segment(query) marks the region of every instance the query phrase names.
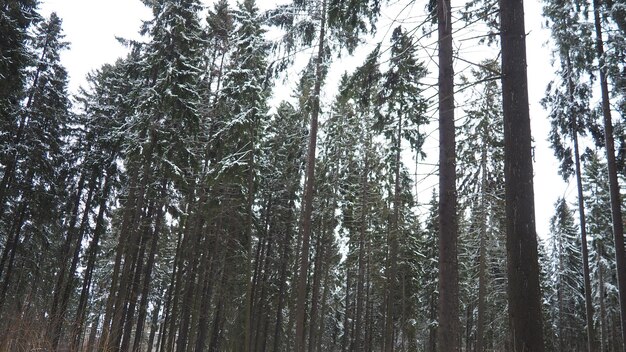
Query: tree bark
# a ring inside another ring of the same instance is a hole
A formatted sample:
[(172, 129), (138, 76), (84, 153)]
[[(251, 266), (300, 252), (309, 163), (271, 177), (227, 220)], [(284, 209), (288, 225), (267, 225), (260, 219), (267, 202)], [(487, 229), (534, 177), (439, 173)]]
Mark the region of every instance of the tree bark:
[[(586, 222), (584, 201), (580, 155), (578, 139), (578, 117), (573, 111), (570, 117), (571, 121), (572, 137), (574, 148), (574, 153), (578, 201), (579, 222), (580, 226), (582, 266), (583, 271), (585, 300), (587, 333), (587, 346), (588, 352), (596, 352), (597, 346), (596, 335), (594, 327), (594, 312), (592, 296), (587, 239)], [(567, 62), (568, 76), (568, 97), (571, 107), (574, 103), (574, 84), (572, 76), (572, 64), (568, 52)]]
[(298, 273), (296, 311), (296, 321), (295, 352), (306, 352), (305, 330), (306, 316), (306, 285), (308, 276), (309, 254), (313, 203), (315, 177), (316, 147), (317, 143), (318, 118), (320, 111), (320, 99), (321, 87), (323, 76), (323, 69), (325, 42), (326, 18), (326, 0), (322, 0), (319, 39), (319, 43), (317, 51), (315, 79), (312, 100), (312, 108), (310, 126), (306, 169), (302, 219), (302, 246)]
[(321, 230), (317, 242), (317, 247), (315, 255), (315, 259), (311, 297), (310, 320), (309, 329), (309, 341), (308, 352), (314, 352), (316, 345), (317, 324), (319, 301), (322, 277), (323, 261), (325, 254), (325, 235), (324, 222), (322, 219)]
[(152, 271), (155, 263), (155, 259), (158, 246), (158, 241), (164, 216), (165, 196), (166, 182), (164, 181), (161, 185), (161, 199), (156, 203), (158, 203), (156, 211), (157, 212), (156, 219), (152, 233), (150, 244), (150, 249), (143, 275), (141, 296), (133, 346), (132, 351), (139, 351), (139, 348), (143, 332), (145, 321), (147, 314), (148, 297), (152, 278)]
[(439, 323), (438, 330), (438, 347), (440, 352), (452, 352), (459, 351), (460, 346), (459, 339), (460, 335), (457, 243), (458, 230), (456, 208), (456, 151), (454, 117), (454, 80), (452, 34), (451, 0), (437, 0), (437, 7), (439, 52), (439, 141), (440, 145), (439, 156), (439, 278), (438, 288), (440, 296), (438, 310)]
[[(615, 247), (615, 254), (618, 286), (620, 309), (620, 317), (622, 341), (626, 341), (626, 256), (624, 246), (624, 231), (622, 219), (620, 188), (617, 176), (617, 167), (616, 163), (612, 120), (607, 78), (607, 70), (605, 66), (601, 20), (600, 16), (601, 6), (601, 0), (593, 0), (594, 20), (596, 35), (596, 52), (599, 62), (599, 73), (601, 89), (602, 103), (602, 109), (604, 124), (604, 132), (607, 162), (611, 206), (612, 224)], [(626, 351), (626, 342), (624, 345), (624, 351)]]
[(598, 276), (598, 294), (599, 298), (600, 320), (600, 352), (604, 352), (607, 350), (606, 345), (607, 342), (606, 321), (605, 294), (605, 287), (602, 262), (601, 258), (603, 254), (603, 247), (600, 241), (596, 241), (597, 264)]
[(359, 234), (358, 249), (358, 266), (357, 285), (355, 327), (355, 351), (360, 352), (362, 351), (362, 329), (364, 303), (365, 267), (365, 240), (367, 228), (366, 220), (367, 218), (367, 180), (369, 172), (369, 162), (367, 154), (368, 145), (366, 147), (366, 153), (364, 161), (364, 168), (361, 177), (361, 201)]
[(507, 251), (509, 313), (514, 352), (544, 352), (540, 288), (539, 283), (539, 270), (535, 221), (530, 121), (529, 110), (523, 0), (500, 0), (501, 45), (502, 49), (502, 84), (505, 151), (505, 184)]

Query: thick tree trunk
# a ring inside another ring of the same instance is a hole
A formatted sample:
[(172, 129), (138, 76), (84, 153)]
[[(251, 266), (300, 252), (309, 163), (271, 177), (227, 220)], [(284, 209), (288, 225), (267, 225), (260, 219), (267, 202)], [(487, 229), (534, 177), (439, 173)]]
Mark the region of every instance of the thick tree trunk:
[(505, 153), (505, 184), (507, 251), (509, 313), (514, 352), (544, 352), (540, 286), (539, 282), (539, 270), (535, 221), (530, 122), (529, 114), (527, 72), (523, 0), (500, 0), (501, 43), (502, 51), (502, 77)]
[(323, 76), (323, 67), (325, 47), (326, 13), (326, 0), (322, 0), (319, 39), (319, 44), (317, 52), (314, 88), (312, 99), (312, 107), (309, 136), (305, 181), (305, 187), (303, 201), (302, 226), (302, 247), (300, 255), (300, 260), (298, 272), (296, 312), (296, 331), (294, 352), (306, 352), (305, 328), (306, 318), (306, 285), (308, 276), (309, 254), (314, 190), (318, 120), (320, 109), (320, 99), (321, 87)]
[(454, 352), (459, 350), (460, 346), (459, 340), (460, 334), (457, 242), (457, 235), (458, 229), (456, 207), (456, 151), (454, 117), (454, 80), (452, 34), (451, 0), (437, 0), (439, 55), (439, 141), (440, 145), (439, 158), (439, 277), (438, 289), (440, 294), (438, 312), (439, 323), (438, 328), (438, 347), (440, 352)]
[[(607, 78), (607, 70), (605, 66), (601, 19), (600, 20), (601, 0), (594, 0), (593, 2), (595, 29), (596, 33), (596, 52), (599, 62), (599, 73), (601, 88), (604, 129), (610, 195), (613, 235), (614, 235), (616, 264), (620, 309), (620, 317), (622, 341), (626, 341), (626, 255), (624, 247), (624, 228), (622, 220), (620, 188), (618, 181), (613, 132), (613, 126)], [(624, 351), (626, 351), (626, 342), (624, 345)]]

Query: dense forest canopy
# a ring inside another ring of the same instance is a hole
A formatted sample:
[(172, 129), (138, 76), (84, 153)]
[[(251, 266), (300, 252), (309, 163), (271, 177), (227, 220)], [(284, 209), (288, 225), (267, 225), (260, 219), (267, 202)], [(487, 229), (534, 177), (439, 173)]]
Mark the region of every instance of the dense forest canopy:
[[(602, 352), (626, 350), (626, 266), (622, 214), (626, 167), (626, 0), (541, 0), (540, 5), (550, 51), (532, 52), (521, 0), (486, 1), (286, 0), (271, 4), (253, 0), (141, 0), (147, 15), (131, 36), (119, 39), (125, 54), (70, 82), (68, 62), (63, 59), (72, 46), (65, 35), (63, 19), (34, 0), (0, 2), (0, 351), (338, 351), (468, 351), (577, 351)], [(546, 195), (533, 187), (533, 179), (546, 173), (558, 174), (570, 187), (546, 213), (534, 202), (546, 202)], [(531, 132), (529, 104), (539, 95), (541, 110), (531, 114), (548, 125), (547, 138)], [(540, 61), (545, 67), (546, 86), (529, 85), (527, 65)], [(533, 170), (533, 161), (550, 153), (559, 161), (548, 170)]]

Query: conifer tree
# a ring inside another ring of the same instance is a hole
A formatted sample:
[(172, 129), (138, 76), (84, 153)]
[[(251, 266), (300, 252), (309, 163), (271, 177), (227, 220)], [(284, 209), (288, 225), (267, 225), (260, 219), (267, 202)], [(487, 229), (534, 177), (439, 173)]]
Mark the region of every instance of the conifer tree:
[(576, 234), (577, 230), (574, 221), (572, 213), (564, 199), (560, 198), (555, 205), (555, 214), (551, 219), (550, 230), (551, 234), (550, 247), (553, 269), (552, 286), (553, 293), (552, 302), (553, 321), (556, 322), (557, 344), (561, 352), (579, 348), (586, 343), (579, 339), (579, 332), (584, 329), (584, 323), (582, 311), (585, 302), (579, 293), (584, 291), (580, 247), (580, 239)]
[(514, 350), (540, 352), (544, 350), (539, 281), (539, 271), (537, 252), (537, 238), (534, 215), (534, 201), (530, 122), (528, 104), (528, 88), (526, 66), (526, 50), (523, 0), (500, 0), (500, 17), (502, 60), (502, 93), (504, 125), (505, 159), (505, 187), (507, 230), (507, 253), (509, 312)]
[[(492, 306), (491, 301), (503, 293), (495, 283), (501, 273), (505, 270), (498, 259), (504, 254), (498, 244), (502, 239), (503, 230), (502, 225), (504, 219), (501, 211), (503, 194), (503, 143), (502, 114), (498, 107), (501, 106), (501, 87), (495, 79), (499, 77), (499, 68), (496, 61), (486, 60), (480, 63), (481, 68), (473, 69), (470, 77), (462, 77), (463, 83), (469, 86), (481, 82), (472, 89), (471, 98), (473, 99), (465, 110), (467, 116), (459, 130), (458, 157), (461, 204), (470, 211), (469, 238), (471, 251), (469, 260), (472, 264), (477, 263), (478, 287), (470, 288), (470, 295), (476, 299), (476, 350), (483, 351), (488, 344), (485, 338), (489, 335), (493, 336), (491, 343), (503, 336), (494, 332), (487, 334), (489, 317), (494, 313), (489, 310)], [(477, 260), (473, 257), (475, 252), (478, 256)]]
[(457, 252), (458, 225), (457, 212), (456, 183), (456, 149), (454, 119), (454, 86), (452, 12), (450, 0), (438, 0), (436, 4), (439, 47), (438, 51), (439, 69), (438, 88), (439, 106), (439, 194), (440, 210), (439, 222), (439, 293), (440, 291), (438, 314), (439, 324), (438, 331), (438, 345), (439, 351), (456, 351), (460, 350), (459, 339), (460, 326), (459, 317), (459, 274)]
[[(54, 12), (49, 19), (38, 24), (35, 30), (32, 45), (29, 49), (34, 60), (27, 76), (23, 107), (19, 112), (20, 125), (12, 150), (12, 161), (6, 165), (14, 170), (4, 169), (13, 174), (10, 184), (12, 195), (6, 220), (12, 224), (4, 232), (7, 238), (0, 261), (0, 314), (9, 317), (27, 316), (43, 309), (48, 303), (43, 297), (53, 289), (51, 273), (56, 264), (47, 252), (50, 245), (56, 246), (60, 241), (56, 237), (67, 228), (62, 222), (65, 205), (71, 201), (65, 197), (66, 183), (72, 184), (72, 165), (65, 156), (68, 141), (69, 125), (72, 121), (67, 86), (67, 73), (60, 61), (60, 52), (68, 46), (63, 37), (60, 18)], [(32, 296), (32, 301), (24, 306), (17, 303), (25, 299), (25, 295)], [(19, 327), (20, 322), (16, 320), (12, 324)], [(25, 280), (29, 276), (33, 280)], [(32, 329), (46, 329), (39, 327)]]

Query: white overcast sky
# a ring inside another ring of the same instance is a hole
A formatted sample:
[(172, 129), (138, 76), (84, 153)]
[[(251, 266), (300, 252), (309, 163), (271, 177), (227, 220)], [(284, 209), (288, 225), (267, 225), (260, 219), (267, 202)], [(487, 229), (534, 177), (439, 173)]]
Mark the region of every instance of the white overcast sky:
[[(114, 37), (137, 38), (141, 20), (150, 19), (151, 12), (138, 0), (41, 0), (41, 13), (46, 17), (54, 10), (63, 20), (63, 27), (66, 39), (71, 45), (70, 49), (63, 54), (62, 58), (70, 76), (70, 90), (74, 94), (84, 81), (86, 74), (106, 63), (112, 63), (127, 52)], [(535, 150), (535, 189), (537, 230), (540, 236), (545, 238), (548, 231), (549, 219), (554, 212), (554, 203), (558, 197), (565, 196), (571, 200), (575, 200), (575, 187), (566, 185), (557, 174), (557, 163), (546, 139), (549, 128), (546, 111), (541, 108), (539, 101), (544, 95), (546, 85), (555, 75), (550, 63), (551, 59), (550, 52), (546, 44), (550, 32), (542, 27), (541, 0), (526, 0), (525, 5), (527, 37), (529, 91), (532, 127)], [(427, 202), (430, 197), (432, 184), (419, 191), (420, 202)], [(268, 0), (256, 0), (260, 7), (270, 7)], [(436, 151), (430, 151), (430, 156), (436, 158)]]

